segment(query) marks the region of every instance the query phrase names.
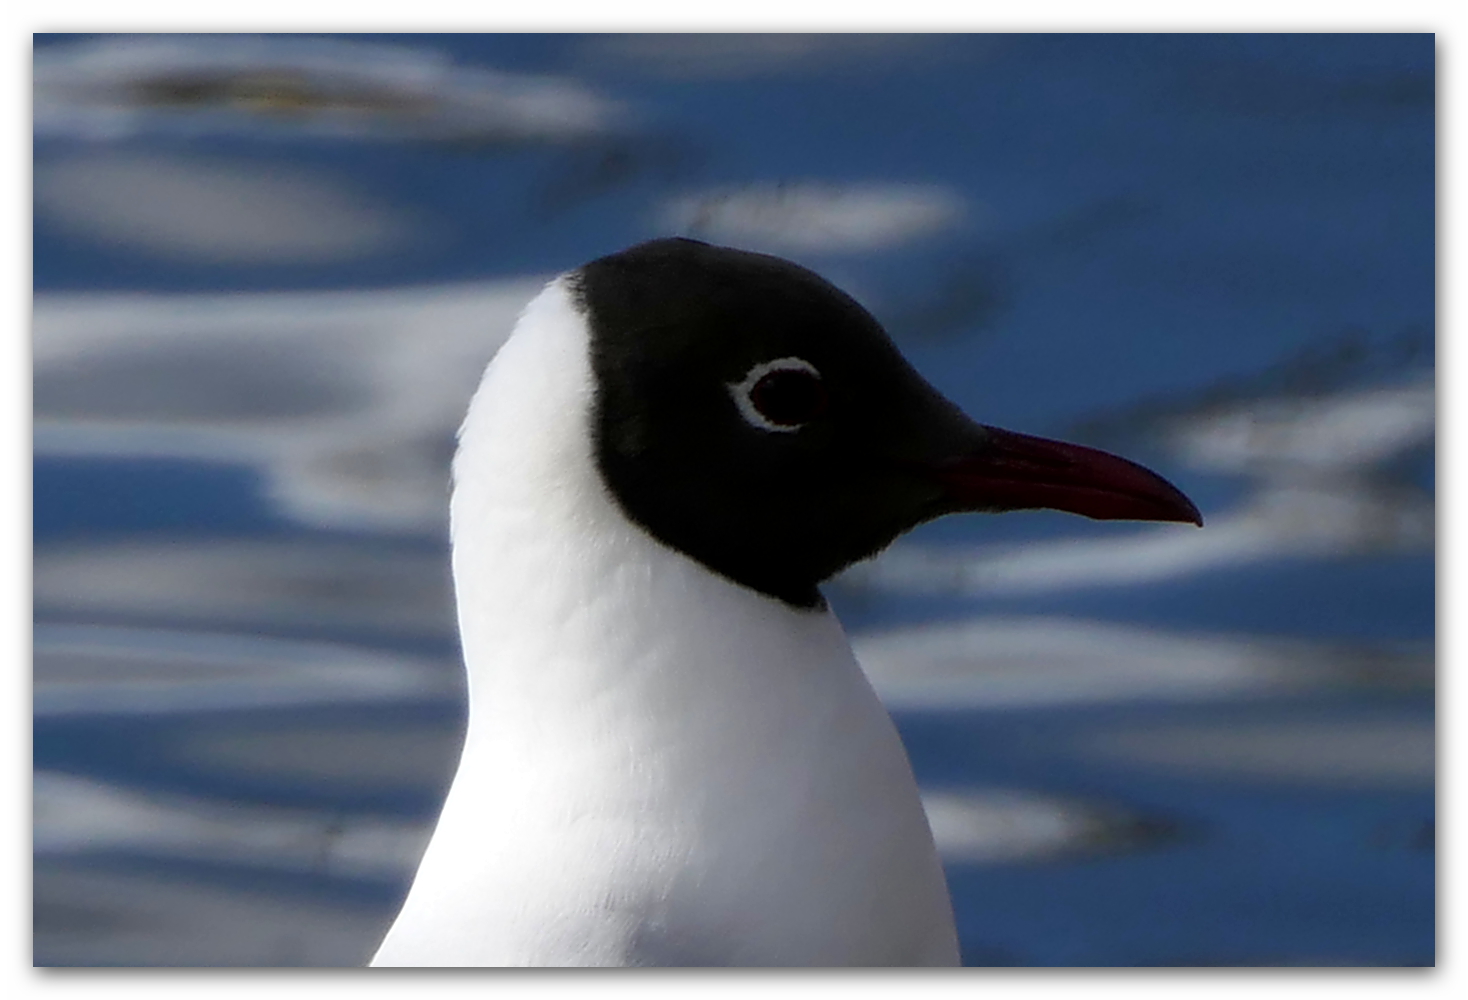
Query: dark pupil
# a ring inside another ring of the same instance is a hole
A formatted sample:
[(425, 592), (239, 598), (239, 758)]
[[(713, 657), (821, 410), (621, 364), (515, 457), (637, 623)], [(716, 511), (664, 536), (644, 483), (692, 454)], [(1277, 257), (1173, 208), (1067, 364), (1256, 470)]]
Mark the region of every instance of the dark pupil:
[(803, 424), (818, 416), (826, 407), (826, 395), (823, 385), (818, 377), (806, 371), (786, 369), (770, 372), (759, 379), (749, 393), (750, 401), (757, 411), (773, 424), (787, 426)]

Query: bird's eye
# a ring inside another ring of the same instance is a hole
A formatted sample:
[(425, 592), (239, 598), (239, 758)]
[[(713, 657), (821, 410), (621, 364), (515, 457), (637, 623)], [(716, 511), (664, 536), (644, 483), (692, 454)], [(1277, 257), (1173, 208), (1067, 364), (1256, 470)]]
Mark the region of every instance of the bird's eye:
[(821, 415), (827, 407), (827, 394), (819, 371), (803, 359), (790, 357), (759, 364), (750, 370), (742, 381), (728, 386), (742, 416), (751, 425), (767, 431), (793, 432)]

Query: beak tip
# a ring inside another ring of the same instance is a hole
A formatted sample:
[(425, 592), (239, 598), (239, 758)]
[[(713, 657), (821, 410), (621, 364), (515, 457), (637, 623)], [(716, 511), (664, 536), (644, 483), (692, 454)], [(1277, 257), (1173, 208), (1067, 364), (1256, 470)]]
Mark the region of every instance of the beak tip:
[(1155, 476), (1158, 487), (1165, 491), (1165, 497), (1158, 497), (1165, 505), (1165, 513), (1160, 514), (1154, 513), (1150, 516), (1144, 515), (1144, 519), (1191, 525), (1200, 528), (1204, 526), (1204, 518), (1195, 504), (1183, 493), (1170, 483)]
[(1179, 515), (1174, 519), (1175, 523), (1186, 523), (1200, 528), (1204, 526), (1204, 518), (1194, 503), (1179, 491), (1178, 496), (1180, 501), (1179, 508)]

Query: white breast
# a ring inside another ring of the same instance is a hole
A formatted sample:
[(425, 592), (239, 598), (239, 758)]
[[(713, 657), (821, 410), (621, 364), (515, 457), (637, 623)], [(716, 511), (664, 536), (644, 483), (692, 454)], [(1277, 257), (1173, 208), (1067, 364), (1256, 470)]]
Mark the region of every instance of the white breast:
[(623, 516), (595, 469), (590, 430), (592, 394), (588, 328), (562, 278), (536, 298), (488, 370), (461, 432), (452, 509), (454, 567), (470, 703), (469, 729), (460, 767), (412, 890), (373, 965), (957, 965), (958, 952), (947, 890), (904, 749), (830, 612), (803, 612), (729, 582), (651, 538)]

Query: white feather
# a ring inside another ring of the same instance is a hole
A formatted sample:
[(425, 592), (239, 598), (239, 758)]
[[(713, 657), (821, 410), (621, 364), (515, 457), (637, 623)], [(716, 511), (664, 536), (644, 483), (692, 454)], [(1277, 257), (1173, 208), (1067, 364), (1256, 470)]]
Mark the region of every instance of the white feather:
[(461, 430), (451, 511), (454, 567), (471, 712), (460, 767), (411, 892), (373, 965), (957, 965), (958, 949), (947, 890), (911, 769), (893, 724), (861, 672), (837, 620), (829, 611), (801, 611), (726, 580), (655, 540), (623, 515), (595, 468), (591, 429), (593, 390), (587, 325), (563, 277), (540, 293), (488, 369)]

